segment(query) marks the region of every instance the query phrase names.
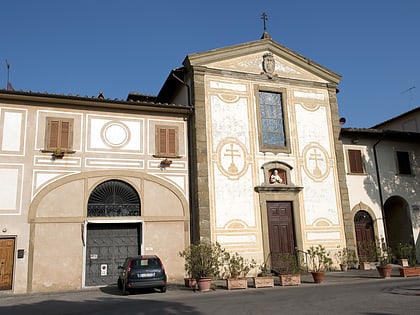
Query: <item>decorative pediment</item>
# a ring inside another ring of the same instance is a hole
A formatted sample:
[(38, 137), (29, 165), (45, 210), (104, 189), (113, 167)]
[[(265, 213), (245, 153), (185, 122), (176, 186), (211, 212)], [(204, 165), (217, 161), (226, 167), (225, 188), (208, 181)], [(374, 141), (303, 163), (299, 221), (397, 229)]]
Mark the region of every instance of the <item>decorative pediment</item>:
[(280, 77), (284, 77), (324, 83), (331, 82), (338, 84), (341, 78), (341, 76), (325, 68), (295, 52), (277, 43), (271, 39), (262, 39), (256, 41), (195, 54), (189, 55), (184, 62), (184, 65), (188, 65), (222, 70), (252, 74), (265, 75), (269, 78)]

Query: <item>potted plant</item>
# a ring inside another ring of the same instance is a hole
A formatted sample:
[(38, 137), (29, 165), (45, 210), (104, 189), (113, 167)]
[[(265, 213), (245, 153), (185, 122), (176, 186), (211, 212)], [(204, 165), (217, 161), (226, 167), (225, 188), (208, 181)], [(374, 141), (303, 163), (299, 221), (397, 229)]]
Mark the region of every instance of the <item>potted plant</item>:
[(64, 157), (65, 151), (65, 150), (58, 148), (57, 148), (53, 150), (52, 155), (54, 159), (62, 159)]
[(393, 252), (391, 248), (385, 244), (384, 245), (383, 243), (382, 248), (378, 248), (377, 250), (379, 261), (379, 265), (376, 267), (379, 273), (379, 274), (382, 278), (389, 279), (391, 276), (392, 270), (392, 266), (391, 264), (394, 258), (394, 256)]
[[(410, 244), (404, 243), (406, 244), (400, 244), (397, 249), (398, 256), (402, 261), (403, 259), (407, 260), (407, 263), (402, 265), (399, 270), (400, 272), (400, 276), (405, 277), (416, 276), (420, 276), (420, 267), (416, 267), (416, 251), (414, 246)], [(401, 258), (404, 257), (406, 258)]]
[(259, 271), (256, 277), (253, 277), (253, 285), (255, 288), (274, 287), (274, 277), (271, 271), (270, 265), (268, 263), (269, 255), (265, 261), (261, 264), (258, 267)]
[(360, 268), (363, 270), (370, 270), (371, 268), (370, 262), (376, 261), (377, 259), (377, 252), (376, 243), (373, 241), (363, 241), (358, 243), (357, 247), (358, 251), (358, 255), (360, 263)]
[(308, 256), (309, 260), (309, 267), (315, 283), (322, 283), (324, 279), (325, 272), (329, 269), (332, 264), (332, 260), (327, 252), (325, 247), (321, 245), (311, 246), (307, 251)]
[(237, 253), (233, 253), (225, 252), (224, 255), (225, 264), (224, 269), (224, 277), (226, 280), (228, 290), (235, 289), (247, 289), (247, 280), (246, 276), (251, 269), (255, 268), (256, 264), (254, 260), (249, 261), (242, 256)]
[(211, 287), (211, 280), (219, 276), (220, 270), (224, 263), (224, 258), (225, 250), (221, 247), (219, 243), (203, 242), (197, 242), (199, 243), (192, 244), (186, 249), (178, 254), (186, 260), (184, 266), (188, 275), (197, 280), (198, 289), (201, 291), (209, 291)]
[(301, 270), (298, 263), (296, 255), (289, 253), (280, 255), (280, 262), (281, 266), (279, 277), (281, 287), (282, 286), (286, 286), (301, 285)]
[(342, 271), (347, 271), (348, 268), (354, 268), (357, 263), (356, 254), (355, 250), (344, 247), (342, 250), (339, 246), (339, 249), (335, 255), (338, 262)]

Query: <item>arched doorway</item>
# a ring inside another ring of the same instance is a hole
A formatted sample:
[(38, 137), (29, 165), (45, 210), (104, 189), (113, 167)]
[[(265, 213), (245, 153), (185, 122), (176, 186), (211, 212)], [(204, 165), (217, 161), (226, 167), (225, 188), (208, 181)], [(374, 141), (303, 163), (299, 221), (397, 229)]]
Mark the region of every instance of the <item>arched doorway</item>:
[(358, 257), (360, 262), (369, 261), (376, 261), (375, 246), (376, 248), (375, 240), (375, 236), (372, 218), (368, 212), (364, 210), (359, 210), (356, 214), (354, 218), (354, 224), (356, 237), (357, 249)]
[(141, 253), (141, 224), (139, 220), (129, 220), (129, 223), (124, 223), (127, 217), (140, 217), (140, 200), (136, 191), (131, 185), (119, 180), (108, 180), (97, 186), (92, 192), (89, 198), (87, 211), (88, 217), (86, 244), (86, 285), (91, 286), (111, 284), (116, 284), (118, 275), (118, 266), (121, 265), (126, 257), (138, 255)]
[(388, 245), (392, 248), (394, 252), (398, 249), (398, 245), (407, 244), (414, 246), (414, 242), (413, 235), (412, 225), (409, 213), (409, 205), (403, 198), (396, 196), (390, 198), (385, 202), (384, 207), (385, 221), (387, 236), (387, 241)]

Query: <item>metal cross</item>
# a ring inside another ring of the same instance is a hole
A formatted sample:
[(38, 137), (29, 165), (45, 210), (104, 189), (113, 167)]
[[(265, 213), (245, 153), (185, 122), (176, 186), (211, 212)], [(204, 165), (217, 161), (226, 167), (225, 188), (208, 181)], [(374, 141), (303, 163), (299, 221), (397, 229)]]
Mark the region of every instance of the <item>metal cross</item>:
[(264, 31), (266, 31), (266, 22), (268, 19), (268, 17), (266, 13), (264, 11), (261, 16), (262, 21), (263, 19), (264, 27)]

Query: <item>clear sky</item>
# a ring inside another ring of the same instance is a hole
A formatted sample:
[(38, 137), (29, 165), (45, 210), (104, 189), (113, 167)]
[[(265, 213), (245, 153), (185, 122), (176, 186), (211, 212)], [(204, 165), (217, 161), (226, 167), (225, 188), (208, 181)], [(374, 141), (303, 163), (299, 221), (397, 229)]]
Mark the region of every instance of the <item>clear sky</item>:
[(268, 14), (267, 30), (275, 41), (329, 69), (343, 77), (339, 85), (338, 101), (340, 116), (347, 119), (345, 127), (369, 127), (420, 106), (420, 0), (295, 0), (291, 1), (269, 0), (210, 0), (50, 0), (2, 0), (0, 4), (0, 88), (5, 89), (7, 84), (7, 62), (10, 66), (9, 79), (15, 90), (93, 97), (101, 90), (106, 98), (125, 100), (129, 92), (156, 95), (172, 69), (181, 66), (186, 55), (260, 39), (263, 31), (262, 11)]

